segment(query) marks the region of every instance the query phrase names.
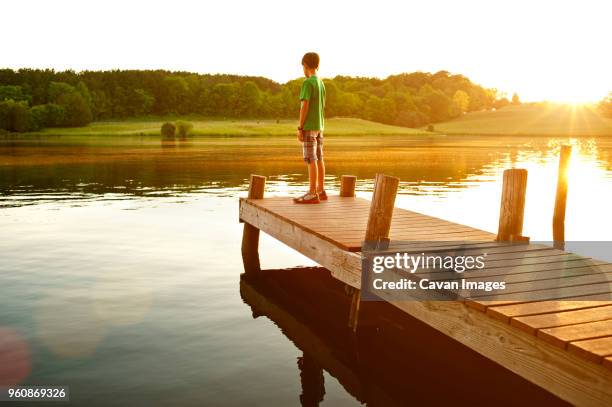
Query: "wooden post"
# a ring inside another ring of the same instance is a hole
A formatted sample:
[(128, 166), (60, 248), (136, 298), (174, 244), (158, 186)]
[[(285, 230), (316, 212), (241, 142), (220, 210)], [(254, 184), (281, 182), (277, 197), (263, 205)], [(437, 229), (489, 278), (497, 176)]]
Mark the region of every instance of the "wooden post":
[(504, 171), (503, 176), (503, 183), (500, 212), (499, 223), (497, 238), (498, 241), (521, 241), (529, 239), (522, 236), (524, 213), (527, 178), (527, 170), (523, 169), (509, 169)]
[(340, 197), (354, 197), (355, 195), (356, 176), (348, 175), (341, 175)]
[(388, 241), (388, 238), (399, 180), (398, 178), (384, 175), (385, 174), (377, 174), (375, 180), (374, 191), (369, 214), (365, 237), (365, 244), (383, 242)]
[[(375, 249), (389, 242), (389, 235), (397, 190), (399, 185), (399, 178), (383, 175), (385, 174), (377, 174), (375, 180), (374, 190), (370, 208), (369, 216), (364, 239), (365, 245)], [(360, 290), (356, 289), (352, 294), (348, 325), (356, 332), (359, 317), (360, 299)]]
[(556, 196), (553, 217), (553, 235), (554, 247), (563, 250), (564, 248), (565, 236), (565, 223), (566, 205), (568, 186), (568, 171), (572, 149), (572, 145), (563, 145), (561, 147), (558, 174)]
[[(259, 238), (260, 231), (255, 227), (245, 222), (243, 232), (242, 245), (241, 250), (245, 272), (259, 271), (261, 269), (258, 250)], [(251, 175), (248, 195), (248, 199), (262, 199), (264, 195), (266, 177), (257, 175)]]

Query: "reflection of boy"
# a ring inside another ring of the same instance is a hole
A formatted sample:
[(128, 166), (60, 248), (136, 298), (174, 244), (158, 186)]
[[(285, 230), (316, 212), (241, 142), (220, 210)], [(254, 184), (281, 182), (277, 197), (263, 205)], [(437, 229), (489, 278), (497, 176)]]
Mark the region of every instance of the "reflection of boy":
[(325, 168), (323, 160), (323, 138), (324, 122), (325, 88), (323, 82), (317, 75), (320, 57), (315, 52), (309, 52), (304, 55), (302, 59), (303, 72), (306, 77), (302, 85), (300, 93), (301, 106), (297, 133), (298, 139), (303, 145), (303, 157), (308, 166), (309, 180), (309, 191), (298, 198), (294, 198), (294, 202), (303, 204), (312, 203), (318, 203), (322, 200), (327, 200), (327, 195), (324, 189)]

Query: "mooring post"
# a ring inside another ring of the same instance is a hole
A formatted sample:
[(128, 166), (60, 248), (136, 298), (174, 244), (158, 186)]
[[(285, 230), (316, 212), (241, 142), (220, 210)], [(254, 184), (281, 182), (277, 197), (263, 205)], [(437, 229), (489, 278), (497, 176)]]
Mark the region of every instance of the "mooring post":
[(503, 182), (501, 202), (499, 222), (497, 238), (498, 241), (526, 241), (529, 239), (522, 236), (527, 178), (528, 173), (526, 169), (509, 169), (504, 171), (503, 176)]
[(356, 176), (348, 175), (341, 175), (340, 196), (343, 197), (355, 197)]
[[(245, 272), (259, 271), (261, 270), (258, 250), (259, 238), (259, 229), (245, 222), (244, 226), (241, 250)], [(248, 195), (248, 199), (262, 199), (264, 195), (266, 177), (257, 175), (251, 175)]]
[(572, 149), (572, 145), (561, 145), (558, 173), (556, 196), (553, 217), (553, 237), (554, 247), (563, 250), (565, 245), (565, 224), (566, 204), (568, 188), (568, 171)]
[[(364, 240), (366, 245), (375, 249), (387, 244), (389, 241), (389, 235), (397, 191), (399, 184), (399, 178), (383, 175), (385, 174), (377, 174), (375, 179), (374, 190)], [(360, 290), (355, 289), (352, 293), (351, 305), (348, 324), (351, 329), (355, 332), (358, 324), (360, 303)]]
[(398, 178), (381, 174), (377, 174), (375, 180), (374, 191), (370, 209), (369, 216), (364, 239), (366, 243), (378, 243), (388, 241), (388, 237), (390, 229), (392, 217), (399, 180)]

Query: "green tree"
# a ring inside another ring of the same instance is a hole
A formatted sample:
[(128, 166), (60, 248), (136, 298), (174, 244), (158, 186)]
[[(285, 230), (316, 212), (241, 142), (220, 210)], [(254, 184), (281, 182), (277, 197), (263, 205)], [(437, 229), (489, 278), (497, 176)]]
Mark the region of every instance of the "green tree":
[(186, 97), (188, 96), (189, 88), (186, 80), (180, 76), (169, 76), (163, 79), (162, 94), (162, 99), (158, 101), (162, 106), (163, 113), (179, 113), (183, 114), (186, 113), (184, 108), (186, 104)]
[(32, 99), (31, 96), (25, 94), (24, 89), (20, 86), (6, 85), (4, 86), (0, 86), (0, 101), (2, 101), (10, 99), (14, 101), (26, 101), (29, 105)]
[(48, 122), (46, 105), (36, 105), (31, 108), (31, 116), (30, 127), (32, 131), (36, 131), (46, 127)]
[(501, 97), (503, 98), (496, 99), (493, 106), (496, 109), (500, 109), (506, 106), (510, 105), (510, 101), (505, 97)]
[(431, 122), (438, 122), (446, 120), (450, 117), (450, 109), (452, 105), (452, 101), (445, 93), (440, 90), (432, 88), (430, 85), (424, 85), (419, 91), (419, 95), (424, 104), (427, 106), (427, 111)]
[(46, 117), (46, 127), (56, 127), (64, 125), (66, 112), (64, 107), (57, 104), (50, 103), (45, 105)]
[(598, 105), (598, 110), (603, 117), (612, 118), (612, 92), (610, 92), (607, 97), (601, 100)]
[(246, 116), (251, 117), (258, 114), (261, 108), (262, 98), (261, 93), (257, 85), (251, 81), (247, 81), (242, 87), (241, 92), (241, 96), (238, 100), (239, 107), (237, 108), (238, 114)]
[(469, 95), (465, 92), (461, 90), (458, 90), (454, 93), (453, 98), (453, 103), (459, 111), (460, 113), (464, 113), (468, 111), (469, 105)]
[(128, 108), (129, 115), (136, 116), (147, 114), (149, 114), (155, 102), (155, 98), (153, 96), (143, 89), (136, 89), (130, 92), (128, 103), (129, 110)]
[(48, 100), (53, 103), (57, 103), (60, 98), (61, 97), (66, 94), (75, 93), (75, 88), (67, 83), (59, 82), (50, 82), (48, 89)]
[(88, 124), (92, 121), (92, 116), (91, 111), (84, 97), (78, 92), (74, 92), (70, 93), (63, 93), (58, 99), (58, 104), (62, 106), (65, 110), (64, 122), (63, 125), (71, 127), (84, 126)]
[(31, 114), (30, 109), (26, 101), (15, 101), (11, 99), (0, 101), (0, 129), (1, 129), (13, 132), (26, 132), (30, 130)]

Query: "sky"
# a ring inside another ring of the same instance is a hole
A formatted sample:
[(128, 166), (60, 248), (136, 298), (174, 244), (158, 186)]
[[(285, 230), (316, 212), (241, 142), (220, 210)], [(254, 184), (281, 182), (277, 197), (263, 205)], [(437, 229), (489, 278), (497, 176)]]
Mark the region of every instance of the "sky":
[(10, 0), (2, 2), (0, 68), (53, 68), (57, 70), (160, 69), (264, 76), (282, 82), (302, 76), (300, 61), (304, 52), (315, 51), (321, 55), (320, 77), (332, 77), (338, 75), (381, 77), (404, 72), (445, 70), (466, 75), (474, 82), (508, 93), (517, 92), (523, 101), (546, 100), (575, 103), (599, 100), (612, 90), (612, 0), (551, 1), (547, 0), (487, 0), (363, 1), (225, 0), (221, 1), (89, 0)]

